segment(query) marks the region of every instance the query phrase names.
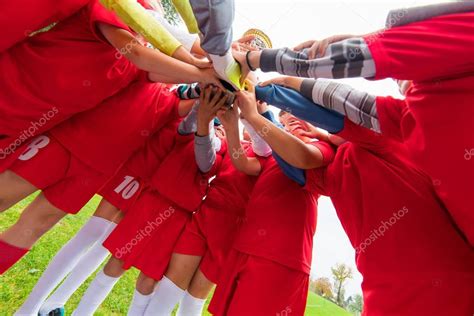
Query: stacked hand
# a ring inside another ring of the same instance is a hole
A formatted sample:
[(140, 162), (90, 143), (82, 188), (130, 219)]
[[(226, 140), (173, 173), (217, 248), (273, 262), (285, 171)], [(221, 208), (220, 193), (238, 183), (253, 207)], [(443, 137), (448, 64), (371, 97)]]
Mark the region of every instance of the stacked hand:
[(248, 83), (248, 91), (239, 91), (236, 95), (236, 99), (235, 103), (238, 107), (245, 118), (249, 120), (256, 115), (259, 115), (255, 93), (255, 88), (252, 84)]
[(225, 108), (225, 104), (227, 100), (228, 96), (220, 88), (209, 86), (203, 90), (200, 96), (200, 104), (198, 112), (198, 129), (197, 134), (201, 136), (208, 135), (209, 131), (209, 125), (216, 115), (218, 111)]
[(317, 40), (310, 40), (302, 43), (293, 48), (296, 51), (300, 51), (304, 49), (308, 49), (308, 59), (320, 58), (324, 56), (327, 48), (330, 44), (354, 37), (354, 35), (343, 34), (345, 35), (339, 35), (331, 36), (325, 39), (319, 41)]

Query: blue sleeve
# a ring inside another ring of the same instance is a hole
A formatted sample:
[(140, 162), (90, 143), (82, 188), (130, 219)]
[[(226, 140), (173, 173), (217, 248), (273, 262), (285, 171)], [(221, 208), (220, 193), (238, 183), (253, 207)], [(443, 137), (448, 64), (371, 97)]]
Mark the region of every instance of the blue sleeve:
[(306, 121), (331, 133), (339, 133), (344, 127), (344, 116), (332, 110), (327, 109), (319, 105), (314, 103), (295, 90), (276, 85), (270, 85), (265, 87), (257, 86), (256, 89), (256, 93), (257, 99), (265, 102), (278, 108), (288, 112), (297, 117)]

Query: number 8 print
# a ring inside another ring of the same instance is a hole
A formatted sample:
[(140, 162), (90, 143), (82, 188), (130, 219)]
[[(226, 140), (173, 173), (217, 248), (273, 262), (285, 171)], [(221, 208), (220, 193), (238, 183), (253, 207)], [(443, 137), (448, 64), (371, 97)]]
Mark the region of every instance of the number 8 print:
[(121, 192), (122, 197), (126, 200), (130, 199), (138, 190), (140, 186), (139, 182), (133, 179), (135, 178), (130, 176), (125, 176), (124, 180), (119, 186), (115, 187), (117, 188), (113, 191), (120, 195)]
[(46, 147), (50, 142), (50, 138), (46, 136), (42, 135), (31, 141), (27, 148), (22, 155), (17, 158), (20, 160), (25, 161), (29, 160), (38, 154), (39, 150)]

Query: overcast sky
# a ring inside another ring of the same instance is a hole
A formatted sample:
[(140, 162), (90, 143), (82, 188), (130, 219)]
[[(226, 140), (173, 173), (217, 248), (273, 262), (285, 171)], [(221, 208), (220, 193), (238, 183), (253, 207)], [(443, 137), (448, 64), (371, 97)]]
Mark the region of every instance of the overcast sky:
[[(383, 28), (388, 11), (396, 8), (407, 7), (436, 2), (423, 0), (417, 1), (343, 1), (333, 0), (329, 1), (277, 0), (235, 0), (237, 9), (234, 27), (234, 37), (238, 39), (248, 28), (258, 28), (265, 32), (272, 40), (274, 47), (292, 47), (304, 41), (311, 39), (321, 39), (336, 34), (365, 34)], [(361, 292), (362, 277), (356, 270), (354, 260), (354, 252), (341, 226), (331, 202), (328, 198), (319, 198), (318, 223), (313, 253), (312, 278), (324, 276), (331, 277), (330, 268), (338, 262), (343, 262), (354, 268), (355, 274), (354, 279), (348, 282), (346, 286), (346, 296)], [(391, 80), (372, 82), (361, 79), (344, 80), (357, 88), (379, 95), (400, 97), (397, 85)], [(260, 80), (276, 76), (275, 74), (259, 74)]]

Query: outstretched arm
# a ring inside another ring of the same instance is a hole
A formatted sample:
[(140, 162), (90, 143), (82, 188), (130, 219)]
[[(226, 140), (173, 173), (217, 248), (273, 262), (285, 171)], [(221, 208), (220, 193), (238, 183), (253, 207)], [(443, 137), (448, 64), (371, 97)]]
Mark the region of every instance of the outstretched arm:
[(216, 151), (219, 151), (221, 144), (220, 140), (215, 134), (213, 126), (213, 121), (217, 111), (223, 107), (228, 97), (220, 91), (214, 88), (208, 87), (201, 93), (199, 109), (197, 113), (197, 129), (194, 142), (195, 146), (195, 155), (197, 164), (201, 172), (206, 173), (210, 171), (216, 160)]
[(321, 167), (324, 163), (323, 155), (319, 149), (313, 146), (307, 144), (292, 135), (277, 127), (259, 114), (257, 110), (255, 96), (254, 92), (240, 91), (237, 97), (237, 104), (243, 113), (244, 116), (247, 120), (278, 155), (284, 160), (293, 166), (304, 169), (309, 169)]
[(100, 23), (99, 27), (103, 35), (115, 48), (140, 69), (150, 73), (150, 80), (169, 83), (188, 83), (201, 82), (214, 84), (220, 86), (220, 83), (214, 75), (212, 69), (200, 69), (194, 66), (165, 55), (159, 51), (148, 48), (140, 44), (130, 32), (110, 25)]
[[(295, 90), (308, 99), (313, 101), (314, 105), (310, 109), (314, 110), (315, 106), (321, 106), (345, 116), (354, 123), (365, 127), (377, 132), (381, 132), (376, 103), (376, 97), (368, 93), (355, 89), (348, 85), (325, 79), (307, 79), (295, 77), (279, 77), (262, 83), (263, 87), (275, 84)], [(297, 102), (288, 102), (287, 107), (291, 112), (294, 106), (299, 107), (302, 103), (294, 104)]]

